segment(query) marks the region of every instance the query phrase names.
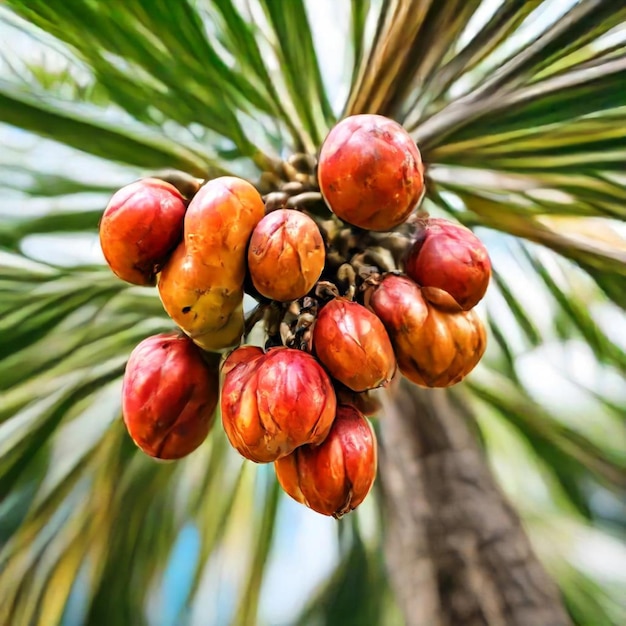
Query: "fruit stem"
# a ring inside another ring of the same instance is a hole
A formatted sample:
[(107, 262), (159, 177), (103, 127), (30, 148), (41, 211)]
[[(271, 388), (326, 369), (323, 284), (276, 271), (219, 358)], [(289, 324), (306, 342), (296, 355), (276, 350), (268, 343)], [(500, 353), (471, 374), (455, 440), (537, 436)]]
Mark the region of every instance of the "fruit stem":
[(269, 303), (259, 303), (245, 316), (244, 327), (244, 339), (251, 333), (254, 326), (265, 317), (266, 312), (269, 307)]

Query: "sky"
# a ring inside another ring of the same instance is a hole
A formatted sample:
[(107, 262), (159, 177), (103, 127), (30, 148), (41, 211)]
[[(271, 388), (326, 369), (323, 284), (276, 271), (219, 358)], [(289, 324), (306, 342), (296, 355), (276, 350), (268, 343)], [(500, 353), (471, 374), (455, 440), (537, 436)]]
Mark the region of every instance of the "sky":
[[(337, 560), (336, 522), (311, 512), (286, 499), (281, 507), (278, 528), (279, 541), (273, 549), (262, 597), (262, 615), (274, 626), (289, 624), (315, 587), (327, 577)], [(37, 139), (22, 131), (0, 124), (0, 187), (5, 186), (0, 204), (0, 219), (18, 215), (32, 215), (61, 208), (65, 210), (104, 207), (102, 194), (79, 194), (54, 201), (44, 198), (31, 199), (16, 191), (7, 191), (6, 186), (29, 178), (27, 173), (19, 174), (6, 167), (19, 162), (36, 171), (53, 173), (63, 171), (82, 181), (122, 184), (139, 175), (139, 171), (108, 164), (46, 140)], [(624, 401), (624, 393), (619, 394), (620, 378), (606, 368), (599, 369), (595, 359), (581, 342), (554, 343), (520, 356), (520, 375), (537, 400), (560, 409), (564, 401), (576, 409), (569, 417), (574, 420), (581, 419), (596, 407), (583, 385), (595, 387), (607, 393), (618, 392), (615, 399)], [(348, 3), (308, 1), (307, 6), (325, 82), (336, 110), (340, 110), (345, 94), (344, 68), (338, 60), (346, 56)], [(176, 610), (186, 583), (185, 568), (197, 548), (197, 535), (192, 527), (185, 527), (174, 549), (172, 563), (152, 615), (152, 626), (174, 626)], [(36, 237), (24, 242), (24, 251), (35, 258), (71, 265), (80, 262), (103, 262), (96, 235), (70, 237)], [(65, 58), (47, 48), (33, 44), (32, 39), (0, 22), (0, 40), (12, 56), (0, 61), (0, 79), (9, 74), (7, 59), (20, 58), (42, 63), (51, 68), (64, 66)], [(485, 241), (499, 264), (517, 277), (518, 292), (539, 322), (548, 325), (553, 311), (538, 299), (532, 297), (533, 287), (516, 264), (506, 259), (507, 251), (500, 238), (485, 233)], [(576, 547), (578, 557), (589, 567), (615, 567), (625, 555), (615, 551), (615, 546), (594, 536), (583, 540)], [(555, 21), (573, 4), (574, 0), (558, 0), (548, 4), (535, 24), (528, 24), (508, 45), (523, 46), (536, 32), (537, 25)], [(597, 313), (616, 344), (626, 347), (626, 328), (621, 314), (610, 306), (602, 306)], [(223, 622), (214, 621), (214, 604), (207, 601), (195, 604), (190, 623), (199, 626), (228, 624), (226, 613)], [(499, 0), (487, 0), (469, 25), (462, 41), (468, 40), (500, 4)], [(203, 581), (202, 597), (212, 597), (216, 578), (224, 572), (216, 567)], [(506, 317), (505, 305), (494, 296), (487, 296), (488, 305)], [(511, 341), (515, 343), (516, 325), (510, 321)], [(462, 80), (456, 88), (460, 94), (468, 87)], [(513, 489), (522, 488), (509, 476)], [(228, 586), (222, 581), (222, 593)]]

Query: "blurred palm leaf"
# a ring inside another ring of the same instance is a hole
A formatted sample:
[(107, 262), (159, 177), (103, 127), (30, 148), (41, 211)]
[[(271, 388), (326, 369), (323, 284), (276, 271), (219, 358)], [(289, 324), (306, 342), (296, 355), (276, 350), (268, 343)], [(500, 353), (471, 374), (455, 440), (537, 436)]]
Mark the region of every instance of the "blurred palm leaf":
[[(271, 552), (280, 502), (272, 474), (241, 464), (216, 428), (204, 448), (177, 465), (155, 464), (135, 452), (119, 421), (119, 379), (129, 352), (143, 337), (171, 327), (152, 291), (116, 282), (95, 253), (79, 264), (45, 252), (42, 236), (68, 241), (68, 233), (85, 236), (92, 253), (100, 211), (115, 188), (157, 168), (178, 168), (201, 178), (229, 172), (255, 179), (263, 171), (280, 171), (280, 160), (297, 151), (314, 152), (338, 115), (365, 111), (391, 115), (414, 133), (428, 166), (427, 208), (480, 229), (491, 250), (496, 277), (485, 306), (493, 339), (483, 365), (456, 393), (476, 410), (488, 452), (508, 491), (522, 509), (538, 549), (559, 580), (576, 624), (618, 624), (626, 618), (616, 590), (574, 560), (574, 546), (560, 542), (557, 552), (546, 539), (565, 525), (594, 526), (599, 534), (626, 517), (615, 498), (623, 492), (626, 463), (619, 441), (624, 436), (626, 343), (618, 328), (624, 328), (626, 253), (623, 225), (625, 192), (626, 7), (611, 0), (466, 2), (383, 0), (331, 6), (322, 40), (313, 28), (324, 13), (322, 3), (262, 1), (50, 2), (8, 0), (0, 10), (4, 32), (42, 51), (35, 60), (26, 48), (6, 60), (0, 82), (0, 133), (17, 145), (26, 137), (31, 148), (9, 150), (0, 156), (7, 197), (0, 226), (0, 385), (3, 401), (0, 410), (0, 622), (15, 624), (146, 624), (160, 584), (166, 579), (171, 546), (185, 528), (196, 529), (199, 548), (183, 598), (190, 612), (173, 616), (175, 625), (192, 619), (210, 585), (216, 586), (211, 623), (257, 624), (266, 559)], [(399, 618), (381, 574), (379, 524), (368, 540), (355, 522), (341, 534), (335, 572), (298, 618), (300, 623), (391, 623)], [(533, 367), (558, 360), (570, 344), (585, 345), (588, 381), (567, 371), (564, 376), (584, 397), (584, 412), (571, 404), (556, 408), (534, 384)], [(338, 62), (328, 38), (344, 41), (350, 32), (340, 82), (351, 87), (344, 105), (334, 94), (328, 61)], [(58, 156), (60, 143), (92, 156), (75, 155), (77, 168)], [(535, 491), (516, 488), (509, 476), (530, 472)], [(606, 493), (610, 506), (598, 507), (594, 494)], [(544, 492), (550, 493), (555, 511), (546, 506)]]

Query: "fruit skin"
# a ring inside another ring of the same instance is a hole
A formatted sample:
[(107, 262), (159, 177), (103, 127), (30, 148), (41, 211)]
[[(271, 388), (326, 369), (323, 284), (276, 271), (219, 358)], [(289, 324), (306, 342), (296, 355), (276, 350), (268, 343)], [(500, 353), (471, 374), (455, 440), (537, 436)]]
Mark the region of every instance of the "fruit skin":
[(163, 333), (148, 338), (139, 343), (132, 352), (127, 364), (123, 381), (122, 400), (123, 419), (131, 438), (142, 451), (153, 457), (163, 459), (178, 459), (191, 453), (205, 440), (214, 421), (219, 394), (219, 369), (206, 363), (199, 349), (185, 336), (179, 333)]
[(244, 345), (237, 348), (231, 352), (222, 364), (221, 369), (222, 376), (228, 375), (233, 369), (238, 368), (240, 369), (238, 376), (242, 375), (242, 365), (246, 368), (254, 363), (259, 358), (264, 356), (265, 352), (258, 346)]
[(313, 331), (312, 340), (315, 354), (333, 377), (354, 391), (364, 391), (386, 385), (392, 378), (396, 370), (396, 360), (391, 342), (383, 324), (377, 316), (360, 304), (341, 298), (336, 298), (325, 305), (318, 314)]
[(121, 279), (132, 284), (144, 286), (155, 285), (156, 275), (169, 255), (182, 238), (183, 224), (186, 208), (184, 199), (180, 193), (173, 185), (155, 178), (145, 178), (125, 186), (116, 192), (110, 200), (102, 216), (99, 227), (100, 244), (105, 258), (112, 271)]
[(405, 221), (420, 200), (424, 187), (424, 170), (420, 153), (415, 143), (402, 126), (394, 121), (379, 115), (363, 114), (348, 117), (339, 122), (330, 132), (323, 143), (319, 156), (318, 179), (321, 191), (327, 204), (338, 217), (352, 225), (369, 230), (384, 231), (392, 229)]
[(274, 465), (278, 481), (287, 494), (318, 513), (339, 518), (359, 506), (370, 491), (376, 476), (377, 466), (377, 451), (375, 434), (367, 419), (353, 406), (339, 405), (333, 425), (327, 438), (318, 447), (307, 445), (296, 449), (293, 453), (276, 461)]
[(232, 281), (230, 287), (223, 284), (230, 281), (226, 275), (220, 277), (215, 269), (204, 265), (197, 256), (189, 253), (184, 241), (175, 251), (159, 276), (158, 287), (160, 297), (165, 310), (178, 326), (204, 349), (221, 350), (237, 344), (243, 332), (244, 322), (242, 303), (243, 299), (243, 289)]
[(409, 251), (405, 263), (406, 274), (421, 286), (437, 287), (446, 291), (453, 297), (462, 309), (468, 310), (474, 307), (483, 297), (487, 289), (491, 274), (491, 263), (485, 246), (472, 231), (465, 227), (440, 218), (429, 218)]
[[(193, 342), (205, 351), (218, 352), (229, 348), (239, 344), (244, 330), (244, 322), (243, 299), (226, 319), (224, 325), (217, 330), (211, 329), (205, 333), (193, 336)], [(215, 315), (219, 315), (218, 311)]]
[(179, 327), (203, 348), (217, 351), (238, 344), (243, 330), (243, 316), (242, 307), (247, 247), (252, 231), (264, 215), (265, 208), (261, 196), (251, 184), (244, 180), (233, 177), (220, 177), (210, 181), (199, 190), (189, 205), (184, 223), (184, 239), (161, 272), (158, 283), (159, 295), (166, 311)]
[(242, 346), (231, 353), (222, 366), (223, 379), (221, 397), (222, 422), (227, 436), (232, 446), (244, 457), (258, 463), (268, 463), (290, 453), (299, 446), (306, 444), (317, 445), (325, 439), (334, 419), (336, 407), (336, 396), (329, 378), (317, 361), (310, 355), (302, 351), (284, 347), (272, 348), (265, 353), (259, 348)]
[(474, 311), (463, 311), (447, 293), (433, 288), (422, 289), (407, 276), (387, 274), (370, 297), (369, 306), (379, 317), (388, 331), (392, 341), (401, 373), (416, 384), (427, 387), (446, 387), (460, 382), (478, 363), (486, 348), (486, 334), (482, 322)]
[(319, 229), (313, 219), (301, 212), (289, 209), (279, 209), (268, 214), (258, 223), (252, 234), (248, 250), (248, 267), (254, 287), (265, 297), (284, 302), (298, 299), (306, 295), (313, 287), (324, 269), (325, 257), (325, 248), (323, 239)]

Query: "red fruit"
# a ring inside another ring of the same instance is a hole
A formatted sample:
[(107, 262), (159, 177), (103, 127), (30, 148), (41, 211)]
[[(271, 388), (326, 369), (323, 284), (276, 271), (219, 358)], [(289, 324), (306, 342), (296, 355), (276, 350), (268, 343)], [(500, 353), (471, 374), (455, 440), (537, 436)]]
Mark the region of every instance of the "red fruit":
[(369, 305), (382, 321), (390, 336), (401, 373), (416, 384), (428, 387), (446, 387), (460, 382), (478, 363), (486, 347), (486, 333), (481, 321), (474, 311), (463, 311), (446, 292), (430, 294), (427, 300), (425, 292), (428, 288), (422, 289), (406, 276), (386, 275), (370, 298)]
[(384, 231), (392, 229), (405, 221), (418, 203), (424, 188), (424, 171), (420, 153), (415, 143), (401, 125), (383, 116), (368, 114), (346, 117), (332, 129), (325, 140), (319, 156), (318, 177), (320, 188), (326, 202), (336, 215), (350, 224), (369, 230)]
[(154, 285), (156, 276), (172, 251), (182, 239), (183, 223), (186, 209), (183, 197), (173, 185), (158, 179), (148, 178), (127, 185), (114, 194), (104, 212), (99, 227), (100, 242), (105, 259), (114, 273), (124, 281), (139, 285)]
[(293, 453), (278, 460), (274, 464), (278, 481), (287, 494), (297, 501), (322, 514), (339, 518), (357, 507), (365, 498), (371, 489), (376, 475), (377, 463), (376, 437), (370, 424), (357, 409), (351, 406), (340, 405), (328, 437), (318, 446), (307, 445), (296, 449)]
[[(232, 351), (224, 362), (221, 367), (221, 372), (223, 376), (228, 375), (233, 369), (237, 368), (238, 372), (237, 377), (240, 378), (248, 371), (249, 367), (261, 357), (265, 356), (265, 352), (259, 347), (250, 345), (245, 345), (239, 347)], [(247, 378), (247, 374), (244, 376)]]
[(326, 438), (335, 415), (336, 396), (329, 378), (317, 361), (308, 353), (288, 348), (272, 348), (265, 354), (258, 348), (246, 346), (234, 350), (224, 363), (221, 405), (223, 426), (230, 442), (245, 458), (260, 463), (267, 463), (292, 452), (296, 447), (306, 444), (318, 445)]
[(343, 299), (337, 298), (325, 305), (319, 313), (313, 331), (313, 345), (316, 355), (333, 377), (354, 391), (363, 391), (386, 385), (394, 375), (396, 368), (396, 361), (391, 343), (383, 324), (377, 316), (360, 304)]
[(298, 211), (287, 209), (281, 209), (269, 213), (258, 223), (252, 234), (247, 255), (249, 272), (255, 288), (267, 298), (284, 302), (299, 299), (311, 290), (322, 273), (325, 261), (325, 250), (323, 238), (315, 222), (308, 216)]
[(123, 382), (123, 419), (130, 435), (138, 447), (150, 456), (162, 459), (178, 459), (194, 451), (206, 438), (214, 420), (219, 390), (219, 375), (217, 367), (212, 367), (205, 362), (199, 349), (184, 335), (176, 333), (164, 333), (144, 339), (132, 352), (127, 364)]
[(491, 265), (486, 248), (470, 229), (440, 218), (429, 219), (408, 253), (405, 267), (407, 275), (422, 286), (437, 287), (449, 293), (464, 311), (471, 309), (483, 298), (489, 283), (491, 272)]

